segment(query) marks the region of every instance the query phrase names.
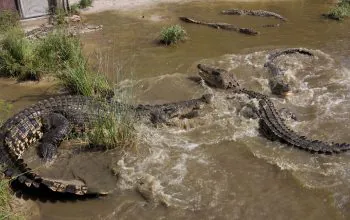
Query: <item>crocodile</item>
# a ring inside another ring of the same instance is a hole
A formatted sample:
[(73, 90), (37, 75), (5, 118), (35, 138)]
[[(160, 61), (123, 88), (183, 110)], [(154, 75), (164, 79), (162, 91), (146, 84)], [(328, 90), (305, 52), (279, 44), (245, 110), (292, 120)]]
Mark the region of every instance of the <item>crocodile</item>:
[(199, 74), (201, 77), (209, 86), (226, 90), (232, 93), (241, 94), (245, 94), (250, 98), (258, 99), (258, 106), (254, 107), (259, 119), (259, 129), (260, 133), (270, 140), (273, 141), (277, 141), (312, 153), (327, 154), (334, 154), (350, 150), (350, 144), (346, 143), (338, 144), (340, 143), (328, 143), (318, 140), (314, 140), (298, 134), (286, 125), (271, 100), (266, 95), (240, 87), (239, 83), (238, 83), (234, 74), (222, 69), (202, 64), (198, 64)]
[(256, 35), (260, 33), (250, 28), (241, 28), (231, 24), (225, 23), (219, 23), (205, 22), (197, 20), (193, 18), (187, 17), (179, 17), (179, 19), (185, 22), (190, 23), (198, 24), (207, 26), (212, 27), (217, 29), (221, 29), (230, 31), (234, 31), (245, 34), (250, 35)]
[(286, 49), (280, 50), (276, 52), (274, 52), (268, 55), (267, 62), (263, 65), (268, 68), (272, 75), (273, 76), (269, 78), (269, 84), (271, 91), (273, 94), (282, 96), (290, 94), (291, 90), (292, 90), (289, 84), (285, 81), (284, 76), (284, 71), (275, 64), (275, 59), (283, 55), (295, 54), (296, 53), (302, 54), (310, 57), (314, 57), (315, 56), (312, 52), (311, 50), (304, 48), (288, 48)]
[(79, 96), (60, 96), (41, 101), (21, 111), (6, 121), (0, 128), (0, 163), (5, 166), (4, 172), (5, 176), (22, 183), (24, 186), (38, 188), (44, 187), (54, 192), (63, 193), (80, 196), (89, 195), (98, 195), (108, 194), (101, 191), (89, 189), (87, 185), (81, 180), (68, 180), (52, 179), (41, 176), (28, 166), (22, 158), (25, 151), (40, 140), (39, 149), (39, 153), (43, 160), (51, 162), (55, 157), (57, 152), (57, 148), (65, 137), (72, 132), (83, 132), (89, 129), (93, 129), (95, 122), (100, 118), (105, 116), (109, 113), (125, 111), (130, 112), (138, 122), (153, 124), (167, 123), (171, 118), (187, 118), (196, 116), (195, 112), (206, 104), (210, 103), (211, 99), (211, 95), (205, 94), (201, 98), (172, 103), (155, 105), (130, 105), (108, 100), (102, 100), (89, 97)]
[[(81, 23), (77, 23), (79, 24), (73, 24), (69, 25), (64, 33), (65, 34), (69, 36), (76, 36), (78, 35), (96, 31), (102, 30), (103, 26), (101, 25), (96, 25)], [(49, 24), (44, 24), (39, 27), (25, 32), (25, 37), (30, 40), (32, 40), (41, 39), (46, 37), (51, 33), (53, 33), (58, 30), (57, 26)]]
[(281, 20), (285, 22), (287, 19), (280, 15), (274, 12), (267, 11), (263, 10), (255, 10), (237, 9), (229, 9), (227, 10), (223, 10), (222, 9), (221, 14), (230, 15), (247, 15), (265, 17), (273, 17)]

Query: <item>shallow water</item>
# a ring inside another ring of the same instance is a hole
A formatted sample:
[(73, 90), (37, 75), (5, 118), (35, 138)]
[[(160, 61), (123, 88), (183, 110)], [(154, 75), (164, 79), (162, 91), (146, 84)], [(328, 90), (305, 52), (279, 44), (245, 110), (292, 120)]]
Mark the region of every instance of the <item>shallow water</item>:
[[(122, 91), (132, 88), (136, 103), (161, 103), (198, 97), (210, 91), (215, 97), (212, 106), (204, 109), (199, 119), (176, 122), (178, 126), (151, 128), (141, 125), (137, 129), (140, 136), (139, 151), (121, 155), (116, 152), (69, 154), (66, 147), (61, 150), (61, 159), (45, 172), (52, 170), (54, 175), (70, 178), (78, 175), (90, 184), (108, 188), (113, 194), (101, 199), (73, 202), (38, 202), (42, 219), (243, 219), (350, 219), (350, 153), (332, 156), (312, 155), (276, 142), (270, 142), (258, 134), (258, 122), (242, 117), (241, 104), (248, 101), (244, 96), (231, 94), (231, 99), (226, 99), (228, 94), (191, 81), (187, 77), (197, 75), (196, 65), (200, 63), (213, 64), (234, 72), (242, 86), (270, 95), (267, 79), (270, 73), (264, 66), (268, 53), (275, 49), (293, 47), (313, 48), (314, 58), (297, 55), (282, 57), (276, 61), (285, 71), (286, 77), (293, 87), (295, 94), (285, 99), (272, 96), (273, 101), (278, 108), (287, 107), (297, 114), (298, 121), (287, 121), (288, 125), (300, 134), (327, 141), (350, 142), (349, 130), (350, 116), (349, 86), (350, 64), (350, 19), (342, 23), (325, 20), (319, 15), (330, 6), (323, 1), (305, 1), (250, 3), (210, 3), (196, 2), (185, 4), (165, 4), (150, 10), (137, 10), (131, 13), (110, 12), (87, 16), (88, 23), (104, 24), (104, 30), (82, 36), (85, 44), (85, 52), (91, 56), (91, 61), (97, 66), (99, 57), (105, 64), (99, 67), (109, 74), (110, 79), (117, 81)], [(249, 36), (192, 24), (182, 24), (188, 32), (190, 40), (173, 47), (164, 47), (156, 44), (155, 40), (162, 26), (179, 23), (178, 16), (188, 16), (203, 20), (232, 23), (242, 27), (250, 27), (262, 32), (257, 36)], [(277, 28), (262, 28), (263, 24), (275, 24), (281, 21), (272, 18), (242, 17), (220, 15), (218, 11), (230, 8), (264, 9), (277, 12), (290, 20)], [(149, 175), (153, 178), (154, 199), (146, 200), (137, 192), (137, 182)], [(15, 102), (15, 110), (36, 99), (23, 101), (20, 97)], [(0, 96), (13, 99), (12, 94)], [(117, 172), (118, 176), (114, 176), (112, 171)], [(5, 88), (0, 88), (2, 95)], [(164, 202), (170, 206), (165, 208)]]

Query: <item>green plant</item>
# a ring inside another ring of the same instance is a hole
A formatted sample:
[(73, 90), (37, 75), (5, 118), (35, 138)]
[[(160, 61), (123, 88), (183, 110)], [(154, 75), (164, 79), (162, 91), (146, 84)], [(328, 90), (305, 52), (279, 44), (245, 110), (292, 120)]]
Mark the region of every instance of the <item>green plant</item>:
[(101, 74), (95, 74), (91, 72), (88, 68), (87, 61), (84, 59), (80, 59), (82, 60), (77, 61), (74, 66), (72, 65), (67, 65), (64, 70), (59, 73), (58, 77), (61, 81), (62, 85), (67, 89), (73, 94), (80, 94), (86, 96), (97, 96), (102, 97), (111, 96), (111, 92), (112, 90), (106, 78)]
[(57, 25), (62, 25), (67, 23), (65, 19), (66, 15), (67, 17), (67, 13), (64, 9), (60, 8), (55, 8), (55, 19), (57, 23)]
[(69, 10), (70, 14), (79, 14), (80, 12), (79, 13), (80, 5), (75, 3), (75, 4), (70, 5), (70, 9)]
[(57, 29), (39, 42), (36, 51), (37, 57), (40, 58), (45, 68), (54, 72), (63, 68), (68, 64), (73, 64), (84, 58), (81, 49), (81, 43), (79, 39), (80, 38), (69, 36), (64, 29)]
[(80, 8), (84, 8), (88, 7), (92, 5), (92, 0), (80, 0), (79, 5)]
[[(9, 181), (5, 179), (1, 179), (0, 177), (0, 219), (3, 220), (23, 220), (25, 219), (23, 215), (22, 217), (22, 214), (17, 212), (14, 212), (10, 206), (11, 200), (12, 202), (13, 197), (10, 192), (9, 185)], [(3, 171), (4, 170), (0, 170), (2, 173)]]
[[(12, 198), (11, 195), (9, 188), (9, 181), (4, 179), (1, 179), (1, 176), (0, 178), (0, 219), (10, 219), (8, 220), (22, 219), (22, 217), (17, 214), (13, 213), (9, 205)], [(0, 127), (3, 123), (3, 120), (6, 118), (10, 111), (12, 107), (12, 106), (3, 100), (0, 100)], [(1, 166), (0, 168), (0, 172), (3, 172), (3, 168)]]
[(0, 33), (2, 33), (13, 27), (15, 27), (19, 25), (19, 17), (18, 13), (14, 12), (15, 11), (5, 10), (1, 10), (0, 13)]
[(163, 29), (160, 34), (160, 42), (167, 45), (174, 44), (181, 40), (185, 40), (185, 38), (187, 34), (183, 27), (179, 25), (174, 25)]
[(132, 148), (136, 146), (137, 139), (136, 132), (134, 126), (134, 120), (132, 116), (133, 114), (132, 110), (124, 108), (123, 106), (117, 105), (119, 109), (115, 109), (111, 112), (104, 115), (100, 116), (95, 124), (93, 130), (89, 131), (87, 135), (89, 143), (94, 147), (101, 146), (106, 149), (111, 149), (118, 148), (123, 150), (127, 148)]
[(13, 28), (12, 30), (8, 31), (0, 45), (0, 68), (1, 76), (11, 77), (15, 77), (19, 80), (39, 80), (43, 74), (52, 73), (56, 72), (70, 65), (74, 66), (79, 60), (84, 59), (81, 48), (81, 44), (79, 39), (68, 35), (64, 29), (58, 28), (51, 33), (46, 37), (37, 41), (30, 41), (25, 38), (23, 31), (18, 28)]
[(10, 217), (11, 215), (9, 208), (9, 204), (11, 196), (8, 187), (8, 181), (2, 180), (1, 178), (0, 183), (0, 219), (8, 219), (9, 215)]
[(35, 56), (35, 44), (28, 41), (24, 36), (23, 31), (19, 28), (15, 27), (8, 31), (7, 32), (1, 42), (0, 55), (0, 76), (12, 77), (16, 77), (20, 80), (24, 80), (28, 79), (33, 80), (40, 80), (42, 73), (40, 70), (39, 60)]
[(348, 0), (342, 0), (326, 14), (325, 15), (326, 17), (337, 20), (343, 20), (345, 17), (349, 17), (350, 15), (350, 1)]

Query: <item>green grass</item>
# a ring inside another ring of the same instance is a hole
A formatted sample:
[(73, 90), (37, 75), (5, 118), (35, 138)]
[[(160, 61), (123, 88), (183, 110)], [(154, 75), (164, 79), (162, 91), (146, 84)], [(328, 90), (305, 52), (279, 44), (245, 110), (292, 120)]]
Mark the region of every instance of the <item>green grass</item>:
[(25, 38), (23, 31), (19, 28), (13, 28), (6, 33), (5, 36), (0, 43), (0, 76), (5, 77), (14, 77), (20, 80), (40, 80), (44, 74), (54, 73), (63, 68), (68, 64), (66, 63), (73, 65), (77, 59), (83, 59), (80, 42), (77, 38), (68, 36), (64, 31), (59, 29), (49, 35), (43, 39), (35, 41), (31, 41)]
[(84, 8), (88, 7), (92, 5), (92, 0), (80, 0), (79, 5), (80, 8)]
[(72, 4), (71, 6), (70, 4), (70, 9), (69, 10), (70, 14), (79, 14), (80, 12), (79, 13), (80, 5), (78, 4)]
[(37, 59), (35, 52), (35, 44), (24, 38), (24, 34), (22, 30), (16, 27), (7, 31), (4, 37), (0, 43), (0, 76), (5, 77), (15, 77), (19, 80), (39, 80), (42, 75), (40, 64), (40, 59)]
[(5, 179), (1, 179), (0, 177), (0, 219), (3, 220), (22, 220), (26, 218), (21, 214), (23, 213), (18, 213), (18, 210), (12, 210), (12, 208), (10, 206), (11, 200), (13, 199), (13, 195), (10, 192), (9, 185), (9, 181)]
[(163, 28), (160, 34), (160, 42), (166, 45), (175, 44), (180, 41), (184, 41), (187, 34), (183, 27), (179, 25), (174, 25), (169, 27)]
[(80, 14), (80, 9), (83, 9), (88, 7), (92, 5), (92, 0), (81, 0), (79, 1), (81, 2), (70, 5), (70, 8), (69, 13), (72, 14)]
[(9, 216), (12, 216), (12, 214), (10, 211), (9, 204), (11, 199), (11, 195), (9, 191), (8, 182), (8, 181), (0, 179), (0, 219), (8, 219)]
[(44, 38), (39, 41), (35, 50), (37, 56), (41, 61), (44, 68), (51, 72), (56, 72), (61, 69), (68, 65), (73, 65), (80, 60), (84, 58), (82, 53), (81, 44), (79, 38), (68, 35), (64, 29), (58, 29), (51, 33), (50, 33)]
[(68, 14), (67, 13), (64, 9), (60, 8), (55, 8), (55, 18), (57, 25), (62, 25), (67, 23), (65, 19), (65, 18)]
[(12, 11), (6, 10), (2, 10), (0, 13), (0, 33), (4, 33), (6, 31), (10, 28), (15, 27), (19, 25), (19, 17), (18, 13), (16, 13)]
[(87, 60), (83, 55), (81, 43), (79, 38), (68, 35), (64, 29), (58, 29), (51, 33), (46, 37), (40, 40), (34, 41), (30, 41), (25, 38), (22, 30), (18, 28), (14, 28), (6, 34), (5, 38), (1, 41), (0, 56), (0, 76), (7, 77), (14, 77), (20, 80), (40, 80), (44, 74), (55, 74), (61, 81), (63, 86), (69, 90), (73, 94), (79, 94), (87, 96), (96, 96), (103, 97), (110, 96), (112, 90), (106, 78), (103, 74), (94, 74), (87, 64)]
[[(23, 219), (23, 217), (19, 215), (14, 213), (11, 209), (9, 205), (11, 201), (12, 197), (9, 187), (9, 181), (0, 177), (0, 219), (9, 219), (7, 220)], [(4, 101), (5, 100), (0, 100), (0, 127), (3, 123), (5, 118), (7, 118), (12, 106)], [(1, 168), (0, 172), (2, 172)]]
[(324, 15), (327, 17), (331, 19), (338, 20), (342, 20), (345, 18), (350, 16), (350, 1), (348, 0), (342, 0), (326, 14)]
[(87, 137), (89, 142), (91, 146), (96, 147), (100, 147), (101, 146), (105, 149), (113, 149), (117, 148), (121, 150), (131, 149), (136, 146), (137, 138), (136, 132), (134, 126), (135, 121), (133, 117), (133, 112), (129, 109), (115, 109), (115, 110), (107, 114), (100, 117), (94, 125), (94, 129), (88, 132)]
[(103, 98), (112, 96), (113, 91), (107, 80), (105, 76), (101, 74), (91, 72), (88, 67), (87, 61), (85, 59), (81, 59), (76, 62), (74, 66), (72, 65), (67, 65), (63, 71), (58, 74), (58, 78), (60, 79), (61, 83), (64, 87), (68, 89), (71, 94), (78, 94), (88, 96), (103, 97)]

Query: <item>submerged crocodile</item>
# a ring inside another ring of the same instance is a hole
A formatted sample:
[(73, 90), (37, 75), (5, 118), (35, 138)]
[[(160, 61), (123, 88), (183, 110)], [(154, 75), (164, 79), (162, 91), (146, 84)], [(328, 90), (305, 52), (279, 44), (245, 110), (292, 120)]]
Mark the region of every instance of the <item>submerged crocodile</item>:
[[(103, 26), (101, 25), (96, 25), (81, 23), (83, 24), (78, 23), (80, 24), (73, 24), (68, 27), (67, 28), (64, 32), (64, 34), (71, 36), (75, 36), (81, 34), (102, 30)], [(39, 27), (26, 32), (25, 35), (26, 38), (32, 40), (45, 38), (47, 35), (56, 31), (57, 31), (57, 27), (54, 25), (48, 24), (44, 24)]]
[(221, 13), (227, 15), (247, 15), (265, 17), (273, 17), (279, 19), (283, 21), (287, 21), (287, 19), (280, 15), (274, 12), (267, 11), (263, 10), (255, 10), (237, 9), (230, 9), (228, 10), (222, 10)]
[(234, 31), (245, 34), (250, 35), (256, 35), (260, 33), (250, 28), (241, 28), (231, 24), (225, 23), (219, 23), (205, 22), (193, 19), (194, 18), (184, 17), (180, 17), (180, 20), (185, 21), (183, 22), (198, 24), (207, 26), (212, 27), (217, 29), (221, 29), (230, 31)]
[(273, 141), (278, 141), (312, 153), (327, 154), (338, 153), (350, 150), (350, 144), (346, 143), (338, 144), (340, 143), (332, 143), (330, 144), (322, 141), (309, 139), (309, 138), (300, 135), (288, 128), (280, 116), (271, 100), (265, 95), (240, 87), (233, 73), (230, 73), (225, 70), (201, 64), (199, 64), (198, 67), (200, 71), (199, 74), (204, 81), (209, 85), (213, 87), (226, 90), (233, 93), (246, 94), (250, 98), (254, 98), (258, 100), (259, 104), (255, 109), (256, 112), (259, 118), (259, 128), (261, 133), (269, 139)]
[(269, 85), (272, 93), (278, 95), (283, 95), (281, 96), (288, 94), (292, 90), (289, 84), (285, 81), (284, 76), (284, 71), (276, 65), (275, 60), (279, 57), (283, 55), (295, 54), (296, 53), (302, 54), (310, 57), (314, 57), (315, 56), (312, 52), (311, 50), (304, 48), (287, 48), (289, 49), (280, 50), (276, 52), (269, 54), (268, 57), (267, 62), (263, 65), (268, 68), (272, 75), (273, 76), (269, 78)]
[(129, 111), (136, 120), (147, 123), (165, 123), (169, 119), (177, 117), (181, 118), (192, 117), (196, 116), (196, 111), (211, 100), (211, 95), (204, 95), (200, 98), (174, 103), (155, 105), (138, 105), (134, 106), (110, 101), (104, 101), (82, 96), (64, 96), (52, 98), (42, 101), (23, 110), (6, 121), (0, 129), (0, 162), (5, 165), (5, 176), (14, 178), (29, 187), (45, 187), (53, 191), (63, 193), (69, 193), (77, 195), (100, 195), (104, 193), (100, 192), (93, 192), (83, 181), (77, 180), (66, 180), (52, 179), (40, 176), (33, 170), (26, 165), (22, 158), (24, 152), (37, 141), (41, 140), (39, 147), (39, 152), (44, 159), (49, 161), (53, 159), (57, 153), (57, 149), (63, 139), (72, 131), (80, 132), (89, 129), (93, 129), (94, 123), (100, 118), (111, 112)]

